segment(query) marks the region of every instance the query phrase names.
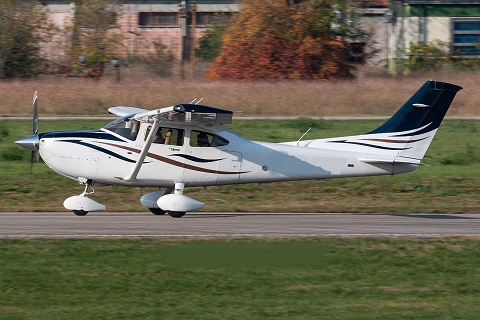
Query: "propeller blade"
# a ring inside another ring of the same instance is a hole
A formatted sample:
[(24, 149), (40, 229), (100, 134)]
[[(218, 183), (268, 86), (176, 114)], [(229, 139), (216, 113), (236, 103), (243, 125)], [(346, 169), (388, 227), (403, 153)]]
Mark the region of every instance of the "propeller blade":
[(33, 166), (34, 164), (39, 162), (39, 152), (37, 151), (32, 151), (31, 156), (30, 170), (30, 174), (32, 177), (33, 170)]
[(32, 151), (31, 158), (31, 162), (34, 163), (38, 163), (40, 158), (39, 152), (37, 151)]
[[(37, 135), (38, 133), (39, 126), (38, 121), (38, 106), (37, 102), (38, 96), (37, 91), (36, 91), (33, 98), (33, 116), (32, 131), (33, 135)], [(33, 168), (33, 164), (39, 162), (39, 154), (38, 150), (33, 149), (31, 155), (31, 160), (30, 173), (32, 176)]]
[(33, 135), (39, 134), (38, 133), (38, 109), (37, 102), (38, 96), (36, 91), (33, 98)]

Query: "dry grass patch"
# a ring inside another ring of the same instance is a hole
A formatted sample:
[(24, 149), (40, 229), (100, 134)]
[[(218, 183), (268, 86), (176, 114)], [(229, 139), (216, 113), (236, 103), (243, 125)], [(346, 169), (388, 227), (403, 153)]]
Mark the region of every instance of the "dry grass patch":
[(243, 116), (316, 116), (389, 116), (408, 99), (426, 80), (431, 79), (452, 82), (464, 87), (456, 99), (448, 115), (453, 116), (479, 116), (480, 93), (476, 88), (479, 74), (437, 74), (396, 78), (382, 78), (341, 81), (333, 81), (247, 82), (209, 82), (197, 80), (188, 80), (125, 78), (119, 84), (107, 78), (96, 81), (84, 78), (46, 77), (37, 80), (0, 82), (0, 95), (2, 102), (0, 109), (0, 116), (26, 116), (31, 114), (31, 102), (34, 90), (39, 92), (41, 115), (105, 115), (108, 107), (115, 105), (129, 105), (152, 109), (180, 103), (187, 103), (196, 98), (204, 97), (203, 103), (214, 106), (242, 112)]

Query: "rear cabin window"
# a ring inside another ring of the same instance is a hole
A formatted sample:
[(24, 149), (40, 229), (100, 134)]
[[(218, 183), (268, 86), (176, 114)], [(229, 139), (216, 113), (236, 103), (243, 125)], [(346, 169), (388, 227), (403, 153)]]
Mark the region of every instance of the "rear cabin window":
[(195, 147), (216, 147), (225, 146), (229, 144), (229, 141), (217, 135), (201, 131), (197, 131), (193, 130), (190, 135), (190, 146)]

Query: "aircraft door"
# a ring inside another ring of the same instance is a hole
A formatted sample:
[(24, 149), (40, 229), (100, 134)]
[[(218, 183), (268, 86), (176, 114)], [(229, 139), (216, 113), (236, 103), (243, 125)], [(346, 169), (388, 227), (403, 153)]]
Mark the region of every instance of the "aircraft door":
[(189, 138), (189, 143), (185, 157), (185, 182), (193, 184), (212, 184), (234, 182), (239, 179), (239, 175), (241, 160), (241, 154), (238, 152), (227, 151), (229, 141), (215, 134), (197, 130), (191, 130)]
[[(156, 132), (146, 158), (138, 177), (148, 180), (152, 178), (156, 180), (183, 180), (185, 159), (185, 130), (168, 127), (160, 127)], [(150, 132), (151, 126), (147, 126), (144, 131), (140, 131), (139, 136), (136, 141), (137, 148), (141, 150), (147, 137)]]
[(241, 168), (242, 156), (241, 152), (237, 152), (226, 150), (220, 150), (220, 158), (223, 158), (219, 162), (217, 180), (218, 185), (223, 183), (221, 182), (226, 182), (230, 183), (239, 180), (239, 173)]

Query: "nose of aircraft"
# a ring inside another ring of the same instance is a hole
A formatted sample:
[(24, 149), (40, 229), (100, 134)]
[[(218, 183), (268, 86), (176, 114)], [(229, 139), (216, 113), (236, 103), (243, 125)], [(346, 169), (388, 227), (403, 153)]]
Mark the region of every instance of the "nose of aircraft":
[(39, 149), (39, 135), (37, 134), (35, 135), (29, 136), (16, 141), (14, 142), (17, 144), (32, 151), (38, 151)]

